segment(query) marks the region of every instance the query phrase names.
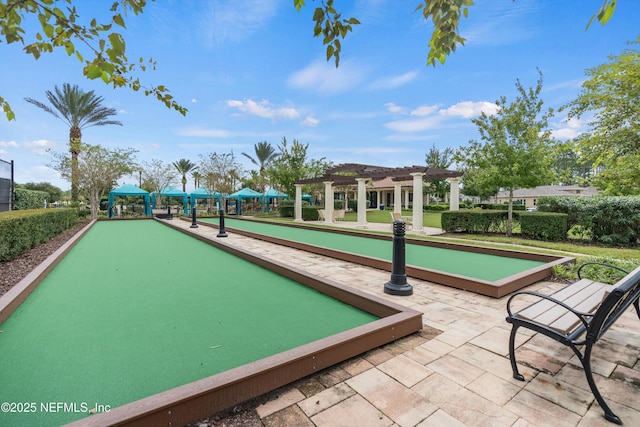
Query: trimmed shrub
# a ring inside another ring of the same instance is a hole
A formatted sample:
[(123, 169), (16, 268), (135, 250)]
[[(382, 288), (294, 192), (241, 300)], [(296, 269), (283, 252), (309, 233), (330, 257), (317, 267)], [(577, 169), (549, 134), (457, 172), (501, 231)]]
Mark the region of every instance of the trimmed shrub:
[(568, 229), (574, 228), (576, 232), (596, 242), (609, 245), (624, 246), (634, 246), (640, 244), (640, 197), (621, 196), (617, 197), (599, 196), (582, 197), (578, 196), (571, 196), (567, 197), (545, 197), (538, 200), (539, 211), (567, 213), (568, 217), (567, 225)]
[(523, 212), (518, 214), (521, 230), (521, 234), (525, 237), (537, 240), (556, 241), (561, 241), (566, 239), (567, 233), (567, 214), (560, 213), (532, 212)]
[(46, 242), (56, 235), (70, 228), (76, 224), (78, 219), (78, 209), (38, 209), (36, 210), (12, 211), (0, 213), (0, 261), (7, 261), (15, 258), (22, 253), (34, 247), (38, 244)]
[[(492, 211), (470, 210), (468, 211), (446, 211), (441, 213), (441, 227), (447, 232), (466, 232), (474, 234), (484, 234), (490, 232), (500, 231), (504, 229), (508, 218), (508, 212), (504, 211)], [(514, 221), (516, 220), (514, 215)]]
[(434, 204), (424, 205), (423, 208), (424, 211), (438, 212), (442, 212), (447, 211), (450, 209), (450, 205), (445, 203), (438, 203)]
[(48, 193), (44, 191), (30, 190), (25, 189), (21, 188), (16, 188), (14, 191), (14, 209), (17, 210), (40, 209), (44, 208), (44, 204), (48, 197)]
[[(484, 210), (504, 210), (508, 211), (509, 204), (503, 204), (480, 203), (475, 206), (479, 207)], [(526, 208), (524, 204), (517, 204), (515, 203), (511, 206), (513, 207), (513, 211), (522, 211), (526, 210)]]

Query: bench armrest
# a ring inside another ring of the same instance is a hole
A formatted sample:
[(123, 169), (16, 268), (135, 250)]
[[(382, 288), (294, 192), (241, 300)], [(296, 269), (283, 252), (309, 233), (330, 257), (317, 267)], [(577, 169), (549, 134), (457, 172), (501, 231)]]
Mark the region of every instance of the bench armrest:
[(591, 265), (598, 265), (618, 270), (626, 274), (629, 274), (629, 272), (621, 268), (614, 265), (609, 264), (600, 262), (586, 262), (581, 265), (578, 269), (577, 274), (579, 279), (582, 279), (581, 274), (582, 269), (586, 266)]
[[(569, 312), (573, 313), (580, 321), (586, 329), (589, 325), (586, 318), (595, 316), (593, 313), (582, 312), (577, 310), (561, 301), (556, 299), (551, 296), (537, 292), (529, 291), (521, 291), (516, 293), (509, 298), (507, 302), (507, 308), (508, 316), (512, 318), (514, 317), (511, 308), (511, 304), (512, 300), (518, 296), (523, 295), (531, 295), (547, 300), (564, 308)], [(541, 324), (539, 322), (531, 321), (536, 323)]]

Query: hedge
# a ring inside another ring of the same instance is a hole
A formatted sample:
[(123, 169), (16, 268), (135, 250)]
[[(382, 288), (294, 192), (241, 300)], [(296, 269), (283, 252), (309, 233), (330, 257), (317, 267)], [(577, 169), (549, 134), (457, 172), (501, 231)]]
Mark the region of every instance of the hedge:
[(21, 188), (16, 188), (14, 191), (14, 209), (19, 210), (40, 209), (45, 207), (45, 203), (48, 196), (48, 193), (44, 191), (30, 190), (25, 189)]
[(11, 211), (0, 213), (0, 262), (10, 260), (41, 243), (47, 242), (53, 237), (75, 225), (78, 219), (78, 209), (59, 209), (42, 209)]
[(568, 217), (568, 230), (575, 226), (574, 230), (595, 242), (611, 245), (622, 246), (635, 246), (640, 244), (640, 197), (636, 196), (571, 196), (567, 197), (541, 197), (538, 201), (539, 211), (567, 213)]
[(567, 214), (560, 213), (526, 212), (522, 212), (517, 214), (519, 218), (521, 233), (522, 236), (536, 240), (555, 241), (559, 241), (566, 240), (567, 236)]
[(468, 211), (446, 211), (441, 213), (441, 227), (447, 232), (466, 232), (474, 234), (484, 234), (490, 232), (502, 230), (508, 218), (508, 212), (499, 210), (491, 211), (493, 210), (470, 210)]
[[(490, 232), (505, 232), (508, 219), (508, 212), (501, 210), (464, 210), (443, 212), (441, 216), (441, 227), (447, 232), (465, 232), (473, 234), (484, 234)], [(534, 239), (556, 241), (566, 239), (566, 230), (567, 214), (560, 214), (531, 212), (513, 212), (513, 226), (519, 225), (523, 236)]]

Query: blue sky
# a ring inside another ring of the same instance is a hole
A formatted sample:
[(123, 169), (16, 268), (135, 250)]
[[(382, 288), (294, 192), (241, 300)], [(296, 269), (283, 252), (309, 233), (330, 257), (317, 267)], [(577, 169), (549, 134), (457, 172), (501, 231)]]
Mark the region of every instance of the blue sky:
[[(427, 44), (432, 30), (419, 13), (413, 13), (419, 0), (335, 0), (344, 17), (357, 17), (362, 23), (343, 41), (340, 68), (325, 60), (325, 47), (313, 35), (312, 13), (317, 1), (297, 12), (291, 0), (159, 0), (148, 5), (142, 15), (128, 14), (125, 36), (129, 60), (152, 57), (157, 63), (157, 70), (140, 74), (144, 83), (167, 86), (177, 101), (190, 110), (186, 117), (145, 95), (84, 79), (80, 62), (62, 52), (42, 56), (38, 61), (23, 53), (19, 44), (0, 45), (0, 93), (10, 102), (17, 117), (12, 123), (0, 117), (0, 159), (15, 161), (16, 183), (48, 181), (66, 190), (71, 186), (48, 167), (52, 151), (67, 151), (68, 126), (23, 100), (26, 96), (46, 102), (45, 91), (67, 82), (104, 96), (105, 105), (116, 109), (123, 126), (90, 127), (83, 130), (83, 142), (108, 147), (133, 147), (140, 162), (157, 159), (170, 163), (184, 157), (198, 163), (200, 154), (233, 152), (247, 170), (254, 168), (241, 152), (253, 154), (253, 145), (264, 140), (277, 147), (283, 137), (309, 144), (309, 158), (325, 158), (335, 163), (364, 163), (390, 167), (422, 164), (430, 148), (460, 147), (479, 136), (471, 119), (491, 110), (499, 96), (514, 99), (516, 78), (526, 87), (536, 85), (538, 67), (545, 77), (542, 98), (547, 106), (556, 109), (577, 97), (586, 69), (607, 62), (609, 55), (619, 53), (639, 35), (640, 9), (635, 1), (621, 0), (611, 21), (605, 27), (596, 22), (585, 32), (586, 24), (603, 0), (478, 0), (461, 24), (461, 34), (468, 41), (442, 65), (426, 67)], [(558, 113), (550, 124), (557, 138), (571, 138), (587, 130), (587, 119), (566, 121), (566, 114)], [(80, 16), (86, 20), (96, 16), (96, 2), (75, 1)], [(131, 178), (119, 183), (136, 183)]]

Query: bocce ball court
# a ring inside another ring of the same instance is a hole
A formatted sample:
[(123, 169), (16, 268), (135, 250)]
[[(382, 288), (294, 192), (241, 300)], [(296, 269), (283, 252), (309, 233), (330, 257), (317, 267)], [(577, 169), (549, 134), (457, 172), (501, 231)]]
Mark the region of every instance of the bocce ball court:
[[(555, 265), (573, 262), (574, 258), (445, 242), (438, 242), (406, 237), (406, 272), (408, 276), (489, 296), (499, 298), (550, 276)], [(384, 270), (391, 271), (392, 253), (392, 236), (335, 228), (321, 228), (311, 225), (267, 222), (256, 220), (224, 217), (227, 231), (319, 254)], [(218, 227), (219, 218), (200, 218), (198, 224)]]
[[(222, 239), (195, 238), (165, 225), (172, 221), (146, 220), (94, 221), (0, 299), (0, 402), (63, 402), (70, 405), (62, 412), (2, 413), (2, 420), (10, 425), (57, 425), (73, 422), (83, 425), (178, 425), (197, 420), (422, 329), (422, 320), (419, 312), (232, 247)], [(110, 411), (92, 415), (70, 410), (74, 408), (108, 406)]]

